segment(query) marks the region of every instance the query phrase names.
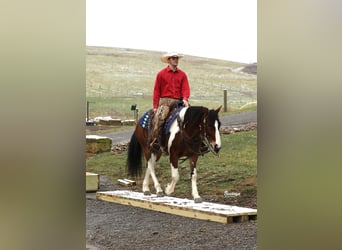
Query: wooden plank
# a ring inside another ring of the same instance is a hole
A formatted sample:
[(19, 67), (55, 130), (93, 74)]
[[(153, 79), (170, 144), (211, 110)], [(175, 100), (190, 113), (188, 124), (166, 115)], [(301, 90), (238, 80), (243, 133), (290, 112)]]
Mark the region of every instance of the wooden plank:
[(128, 186), (135, 186), (136, 184), (136, 182), (132, 180), (126, 179), (118, 179), (118, 183), (121, 185)]
[(94, 173), (86, 172), (86, 192), (97, 191), (99, 188), (99, 175)]
[(91, 153), (96, 153), (109, 152), (111, 151), (112, 143), (112, 139), (108, 137), (101, 136), (95, 135), (86, 135), (86, 152)]
[(96, 196), (98, 200), (111, 202), (143, 208), (155, 211), (173, 214), (181, 216), (216, 222), (227, 224), (230, 223), (243, 222), (256, 219), (257, 211), (256, 209), (245, 208), (208, 202), (196, 203), (192, 200), (165, 196), (166, 197), (158, 197), (155, 195), (145, 196), (141, 193), (125, 190), (119, 190), (115, 191), (111, 191), (97, 192)]
[(122, 179), (127, 182), (128, 182), (133, 186), (137, 185), (136, 184), (136, 181), (135, 181), (128, 179), (124, 178), (126, 179)]

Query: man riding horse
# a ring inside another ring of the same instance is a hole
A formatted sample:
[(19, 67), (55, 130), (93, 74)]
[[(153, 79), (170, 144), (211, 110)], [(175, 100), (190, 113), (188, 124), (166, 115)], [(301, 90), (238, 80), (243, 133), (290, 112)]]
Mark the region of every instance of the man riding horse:
[(168, 64), (168, 66), (158, 72), (155, 81), (153, 95), (153, 105), (154, 115), (152, 123), (152, 128), (150, 144), (151, 147), (156, 150), (159, 150), (161, 145), (160, 138), (163, 125), (170, 111), (170, 104), (181, 99), (183, 106), (187, 107), (190, 94), (190, 89), (188, 79), (186, 73), (182, 70), (178, 68), (178, 60), (184, 56), (176, 52), (170, 52), (165, 54), (161, 57), (161, 61)]
[[(145, 176), (142, 185), (142, 190), (145, 195), (151, 195), (149, 187), (150, 177), (152, 177), (157, 196), (163, 196), (164, 192), (158, 180), (155, 170), (157, 161), (159, 160), (164, 152), (169, 155), (169, 159), (171, 171), (171, 181), (165, 188), (165, 194), (168, 195), (172, 194), (179, 179), (178, 166), (180, 157), (186, 157), (190, 164), (190, 174), (192, 190), (192, 195), (195, 202), (202, 202), (197, 187), (197, 172), (196, 165), (199, 156), (210, 151), (216, 154), (221, 150), (220, 127), (220, 122), (218, 114), (222, 106), (215, 110), (200, 106), (189, 106), (188, 101), (190, 94), (190, 90), (187, 75), (177, 67), (179, 58), (184, 56), (173, 52), (165, 54), (161, 57), (162, 62), (169, 63), (167, 67), (158, 72), (155, 82), (153, 96), (153, 109), (149, 110), (140, 118), (129, 143), (127, 158), (127, 172), (130, 176), (135, 177), (140, 176), (142, 172), (143, 166), (142, 158), (146, 159), (146, 167)], [(166, 120), (167, 125), (162, 136), (163, 125)], [(182, 109), (178, 106), (186, 106)], [(152, 121), (149, 119), (153, 116)]]

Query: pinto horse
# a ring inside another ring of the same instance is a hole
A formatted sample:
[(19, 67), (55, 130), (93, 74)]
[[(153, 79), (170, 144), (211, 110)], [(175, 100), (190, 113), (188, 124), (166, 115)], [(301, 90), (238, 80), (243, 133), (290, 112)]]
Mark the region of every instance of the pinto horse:
[(161, 149), (157, 150), (150, 147), (149, 140), (150, 126), (153, 115), (153, 110), (147, 111), (140, 119), (131, 138), (128, 149), (127, 166), (127, 171), (130, 176), (135, 177), (141, 176), (142, 170), (142, 162), (143, 154), (147, 163), (147, 167), (145, 173), (142, 188), (144, 195), (151, 195), (149, 187), (149, 179), (151, 175), (156, 190), (157, 196), (164, 196), (164, 193), (158, 180), (155, 173), (155, 167), (157, 162), (164, 153), (169, 156), (171, 171), (171, 182), (165, 187), (165, 194), (169, 195), (173, 193), (177, 182), (179, 179), (178, 162), (181, 157), (186, 157), (190, 163), (190, 174), (192, 186), (192, 195), (195, 202), (199, 203), (203, 201), (198, 193), (197, 184), (197, 175), (196, 164), (199, 156), (210, 151), (217, 155), (221, 147), (221, 143), (219, 129), (221, 124), (218, 114), (222, 106), (216, 109), (209, 110), (208, 108), (200, 106), (190, 106), (188, 107), (177, 107), (169, 116), (164, 127), (161, 143)]

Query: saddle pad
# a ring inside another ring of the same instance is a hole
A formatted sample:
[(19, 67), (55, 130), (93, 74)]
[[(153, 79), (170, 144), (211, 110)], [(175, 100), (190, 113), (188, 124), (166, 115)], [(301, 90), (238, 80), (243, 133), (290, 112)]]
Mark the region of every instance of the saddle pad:
[(151, 121), (150, 123), (151, 116), (150, 111), (146, 111), (141, 117), (139, 120), (139, 122), (138, 122), (141, 127), (145, 129), (150, 129), (150, 127)]

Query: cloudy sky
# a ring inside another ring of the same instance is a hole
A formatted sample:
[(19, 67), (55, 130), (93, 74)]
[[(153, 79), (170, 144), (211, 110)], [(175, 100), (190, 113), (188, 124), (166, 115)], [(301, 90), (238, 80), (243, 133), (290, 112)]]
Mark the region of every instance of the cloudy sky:
[(150, 50), (163, 52), (176, 51), (184, 54), (246, 63), (257, 62), (257, 0), (175, 0), (171, 1), (155, 0), (86, 0), (86, 45)]

